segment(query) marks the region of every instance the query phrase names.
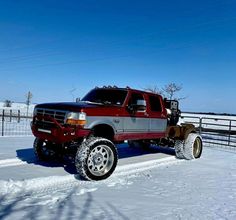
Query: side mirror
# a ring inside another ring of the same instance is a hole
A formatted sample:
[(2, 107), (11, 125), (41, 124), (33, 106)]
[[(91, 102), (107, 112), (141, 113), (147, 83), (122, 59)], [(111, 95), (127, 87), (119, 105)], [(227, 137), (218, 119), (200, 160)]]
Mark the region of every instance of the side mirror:
[(77, 103), (80, 102), (81, 99), (80, 98), (76, 98), (76, 101)]
[(137, 111), (142, 111), (146, 110), (146, 101), (144, 100), (137, 100), (136, 104), (132, 104), (128, 106), (127, 107), (128, 111), (132, 112), (133, 113)]
[(138, 111), (142, 111), (146, 110), (146, 101), (142, 99), (143, 100), (137, 100), (136, 109)]

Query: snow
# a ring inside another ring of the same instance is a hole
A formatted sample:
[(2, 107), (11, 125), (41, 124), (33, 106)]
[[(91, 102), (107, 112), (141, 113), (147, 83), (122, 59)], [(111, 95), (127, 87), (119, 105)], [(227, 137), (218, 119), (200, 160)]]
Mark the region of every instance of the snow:
[[(17, 114), (17, 111), (20, 110), (20, 113), (24, 115), (27, 113), (27, 108), (28, 106), (24, 103), (15, 103), (13, 102), (11, 106), (12, 107), (5, 107), (5, 103), (4, 102), (0, 102), (0, 109), (3, 110), (3, 108), (6, 112), (10, 112), (10, 110), (14, 111), (12, 112)], [(29, 107), (29, 114), (32, 114), (33, 112), (33, 110), (35, 106), (35, 104), (30, 104)]]
[(236, 201), (236, 150), (218, 148), (217, 145), (213, 148), (205, 147), (201, 159), (188, 161), (176, 159), (172, 150), (153, 149), (149, 152), (145, 152), (140, 149), (129, 149), (126, 144), (119, 146), (119, 154), (120, 158), (118, 166), (114, 174), (104, 181), (92, 182), (82, 180), (73, 172), (69, 172), (64, 166), (56, 164), (38, 164), (35, 160), (32, 149), (33, 137), (5, 137), (0, 139), (0, 219), (110, 219), (207, 219), (236, 219), (236, 211), (235, 207)]

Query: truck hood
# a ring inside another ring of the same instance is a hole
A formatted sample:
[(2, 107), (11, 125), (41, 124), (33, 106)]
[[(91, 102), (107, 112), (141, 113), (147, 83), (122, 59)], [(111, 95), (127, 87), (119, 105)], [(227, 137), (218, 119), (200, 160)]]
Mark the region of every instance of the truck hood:
[(57, 110), (72, 111), (78, 112), (79, 111), (82, 109), (87, 108), (94, 108), (98, 106), (102, 106), (103, 105), (89, 103), (81, 102), (61, 102), (59, 103), (45, 103), (36, 105), (35, 108), (41, 108)]

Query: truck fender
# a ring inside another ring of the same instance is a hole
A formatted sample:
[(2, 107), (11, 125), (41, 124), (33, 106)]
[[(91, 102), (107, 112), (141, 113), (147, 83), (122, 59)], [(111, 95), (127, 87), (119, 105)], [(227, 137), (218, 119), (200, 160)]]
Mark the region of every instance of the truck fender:
[(93, 129), (95, 126), (102, 125), (106, 125), (110, 126), (113, 130), (114, 134), (116, 133), (116, 129), (115, 126), (110, 120), (106, 119), (104, 121), (104, 119), (102, 120), (96, 120), (89, 124), (87, 128), (89, 129)]

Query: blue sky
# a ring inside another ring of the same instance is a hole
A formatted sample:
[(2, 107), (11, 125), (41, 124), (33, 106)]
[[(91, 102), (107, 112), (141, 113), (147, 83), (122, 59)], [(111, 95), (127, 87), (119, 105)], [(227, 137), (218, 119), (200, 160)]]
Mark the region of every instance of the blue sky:
[(33, 103), (60, 101), (70, 101), (75, 97), (83, 97), (87, 91), (96, 86), (109, 85), (128, 86), (139, 89), (151, 86), (161, 87), (172, 82), (182, 85), (184, 89), (177, 95), (188, 97), (180, 102), (182, 111), (206, 111), (236, 113), (235, 88), (236, 80), (236, 2), (232, 0), (177, 1), (173, 0), (159, 1), (141, 1), (121, 0), (117, 1), (105, 0), (88, 0), (54, 1), (50, 0), (32, 1), (4, 1), (0, 1), (0, 75), (1, 79), (0, 94), (0, 100), (25, 101), (25, 94), (30, 90), (33, 94)]

